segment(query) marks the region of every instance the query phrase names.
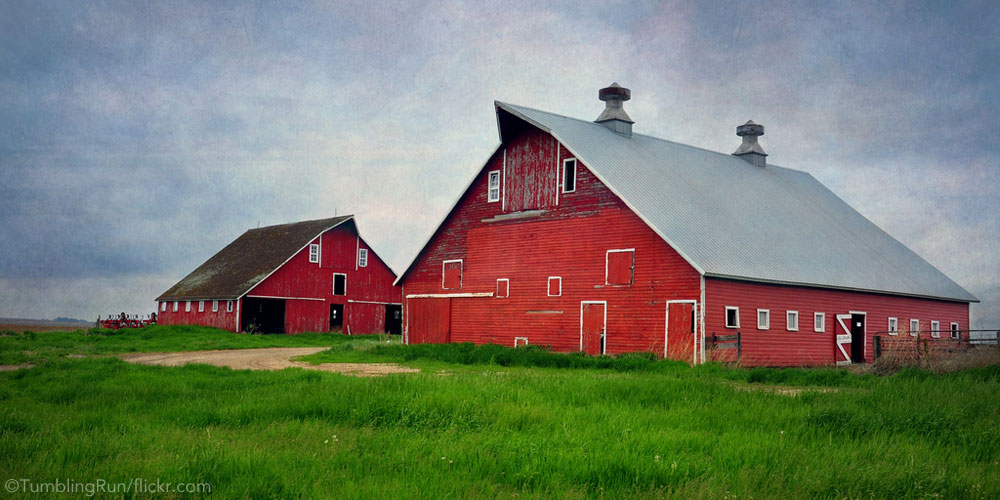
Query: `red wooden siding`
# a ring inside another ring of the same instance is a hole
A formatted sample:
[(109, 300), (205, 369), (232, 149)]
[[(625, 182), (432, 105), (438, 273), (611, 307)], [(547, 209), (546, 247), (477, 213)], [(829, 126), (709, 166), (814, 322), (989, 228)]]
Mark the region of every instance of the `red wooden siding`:
[(555, 206), (556, 202), (559, 168), (557, 164), (556, 151), (557, 142), (552, 136), (537, 129), (532, 129), (525, 133), (516, 141), (511, 142), (506, 149), (506, 166), (502, 175), (504, 204), (507, 212), (549, 208)]
[(624, 285), (631, 284), (633, 280), (634, 251), (609, 251), (607, 254), (607, 284), (612, 285)]
[(463, 261), (447, 261), (443, 263), (443, 273), (442, 288), (457, 290), (462, 288), (462, 275)]
[(450, 341), (451, 299), (445, 298), (419, 298), (407, 300), (407, 308), (410, 312), (407, 318), (408, 340), (412, 343), (445, 343)]
[(226, 312), (226, 300), (219, 300), (219, 310), (215, 312), (211, 311), (212, 300), (206, 300), (204, 312), (198, 313), (198, 301), (191, 301), (191, 312), (185, 312), (185, 301), (180, 301), (177, 312), (173, 312), (173, 301), (167, 301), (167, 310), (161, 312), (159, 307), (157, 311), (158, 317), (158, 324), (167, 325), (190, 324), (218, 328), (233, 331), (237, 329), (236, 303), (234, 303), (232, 312)]
[[(649, 351), (664, 353), (666, 300), (684, 299), (697, 300), (700, 295), (700, 275), (581, 164), (579, 168), (576, 193), (558, 193), (558, 206), (555, 202), (557, 180), (557, 150), (552, 136), (533, 131), (512, 139), (506, 148), (509, 167), (513, 149), (533, 160), (524, 172), (552, 195), (552, 205), (539, 214), (504, 214), (500, 203), (487, 203), (488, 171), (502, 169), (503, 150), (494, 155), (425, 248), (403, 281), (406, 295), (453, 293), (496, 295), (498, 277), (509, 279), (509, 297), (458, 297), (450, 299), (450, 341), (514, 345), (514, 337), (527, 337), (530, 344), (550, 346), (563, 352), (580, 350), (581, 301), (607, 301), (607, 352)], [(634, 277), (632, 285), (606, 286), (606, 251), (623, 248), (635, 248)], [(429, 321), (419, 299), (408, 299), (405, 313), (412, 343), (424, 341), (415, 329)], [(442, 290), (442, 262), (455, 259), (463, 259), (462, 290)], [(548, 297), (548, 276), (562, 276), (562, 296)], [(507, 190), (513, 181), (510, 168), (504, 180)], [(560, 148), (559, 159), (573, 157), (565, 148)]]
[[(836, 290), (764, 284), (706, 278), (705, 335), (730, 335), (740, 331), (742, 339), (742, 363), (750, 365), (831, 365), (835, 360), (836, 315), (857, 312), (866, 312), (865, 360), (869, 362), (873, 359), (873, 340), (875, 333), (888, 331), (888, 317), (898, 317), (901, 332), (894, 336), (883, 333), (878, 333), (885, 343), (912, 342), (912, 338), (906, 333), (910, 319), (919, 319), (922, 328), (928, 329), (931, 320), (940, 321), (943, 328), (955, 321), (963, 331), (969, 329), (969, 306), (965, 303)], [(731, 330), (725, 326), (725, 306), (739, 306), (740, 328)], [(770, 329), (757, 330), (757, 308), (770, 310)], [(799, 331), (787, 331), (787, 310), (799, 311)], [(736, 350), (718, 350), (714, 357), (709, 353), (708, 360), (734, 360)], [(825, 312), (824, 333), (814, 332), (814, 312)], [(951, 342), (947, 333), (938, 338), (932, 338), (930, 333), (921, 333), (919, 337), (933, 343)]]

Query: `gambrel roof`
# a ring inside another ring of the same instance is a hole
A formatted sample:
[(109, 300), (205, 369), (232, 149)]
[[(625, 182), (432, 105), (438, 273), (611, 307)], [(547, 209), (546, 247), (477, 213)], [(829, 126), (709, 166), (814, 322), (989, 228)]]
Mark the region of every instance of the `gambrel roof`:
[(234, 300), (241, 297), (290, 259), (321, 234), (348, 221), (353, 221), (353, 215), (332, 218), (277, 225), (249, 230), (221, 250), (155, 300), (158, 301), (221, 299)]
[(760, 168), (738, 157), (639, 134), (619, 135), (603, 125), (497, 101), (495, 105), (502, 138), (505, 123), (514, 118), (552, 134), (652, 229), (704, 276), (763, 282), (853, 290), (972, 302), (978, 299), (848, 205), (808, 173), (772, 165)]

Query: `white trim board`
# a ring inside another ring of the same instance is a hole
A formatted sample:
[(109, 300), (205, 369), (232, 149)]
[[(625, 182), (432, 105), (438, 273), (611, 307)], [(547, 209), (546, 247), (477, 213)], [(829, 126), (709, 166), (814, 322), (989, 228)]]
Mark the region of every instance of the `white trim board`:
[(477, 293), (444, 293), (436, 294), (432, 293), (428, 294), (414, 294), (406, 295), (406, 298), (465, 298), (488, 297), (494, 297), (494, 292), (479, 292)]
[(254, 295), (247, 295), (246, 298), (255, 298), (270, 299), (293, 300), (300, 300), (319, 301), (323, 301), (326, 299), (318, 298), (292, 297), (282, 296), (276, 296)]

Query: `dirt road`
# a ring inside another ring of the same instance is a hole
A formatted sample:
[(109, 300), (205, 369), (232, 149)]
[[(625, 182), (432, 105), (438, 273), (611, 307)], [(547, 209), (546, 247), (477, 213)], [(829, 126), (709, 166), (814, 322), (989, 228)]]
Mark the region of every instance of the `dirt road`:
[(326, 347), (306, 347), (302, 348), (273, 348), (222, 350), (163, 353), (132, 353), (119, 355), (120, 358), (131, 363), (164, 366), (181, 366), (192, 363), (251, 370), (279, 370), (294, 367), (311, 370), (327, 371), (357, 376), (379, 376), (396, 373), (415, 373), (421, 370), (388, 363), (327, 363), (316, 365), (298, 361), (292, 361), (291, 358), (312, 354), (326, 350)]

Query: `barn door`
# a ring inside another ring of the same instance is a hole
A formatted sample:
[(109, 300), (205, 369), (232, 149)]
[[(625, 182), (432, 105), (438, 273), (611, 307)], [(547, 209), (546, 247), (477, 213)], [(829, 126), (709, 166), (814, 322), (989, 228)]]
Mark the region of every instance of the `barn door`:
[(581, 351), (587, 354), (594, 355), (604, 354), (606, 351), (606, 302), (588, 301), (583, 301), (581, 305)]
[(836, 314), (834, 344), (834, 358), (837, 365), (844, 365), (851, 364), (851, 344), (852, 338), (850, 325), (851, 325), (851, 314)]
[(685, 361), (696, 362), (695, 354), (696, 350), (695, 339), (697, 305), (692, 301), (674, 302), (667, 302), (666, 321), (665, 357)]
[(407, 343), (411, 344), (428, 343), (446, 343), (450, 341), (450, 322), (451, 298), (420, 298), (418, 299), (408, 299), (407, 306), (407, 317), (408, 333)]

